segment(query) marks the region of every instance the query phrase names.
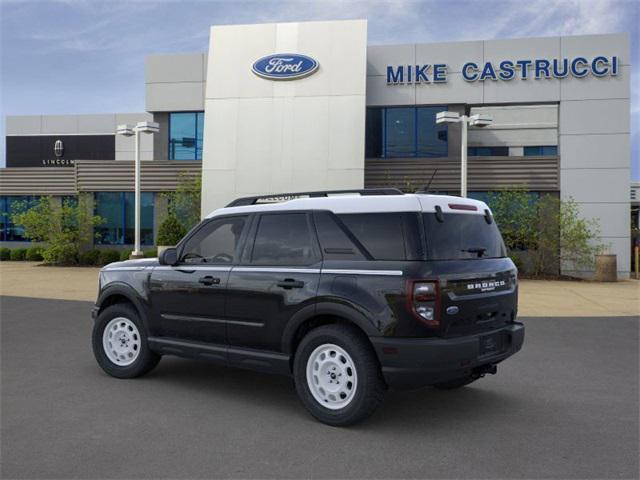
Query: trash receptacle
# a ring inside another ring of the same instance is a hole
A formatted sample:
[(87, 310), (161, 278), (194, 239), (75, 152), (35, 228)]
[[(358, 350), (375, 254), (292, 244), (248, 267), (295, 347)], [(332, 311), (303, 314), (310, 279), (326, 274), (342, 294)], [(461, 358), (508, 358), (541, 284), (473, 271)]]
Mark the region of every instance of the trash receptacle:
[(603, 282), (613, 282), (617, 281), (617, 259), (615, 254), (601, 254), (595, 256), (595, 280)]

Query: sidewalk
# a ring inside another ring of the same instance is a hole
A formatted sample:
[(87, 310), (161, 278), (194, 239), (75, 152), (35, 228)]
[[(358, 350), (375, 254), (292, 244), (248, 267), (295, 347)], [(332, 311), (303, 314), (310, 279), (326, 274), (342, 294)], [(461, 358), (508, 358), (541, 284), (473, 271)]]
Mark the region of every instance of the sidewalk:
[[(519, 317), (552, 317), (627, 316), (640, 315), (640, 282), (636, 280), (627, 280), (614, 283), (600, 283), (581, 281), (522, 280), (520, 284), (519, 297)], [(95, 301), (98, 289), (98, 268), (82, 267), (44, 267), (35, 262), (0, 262), (0, 295), (71, 300)]]

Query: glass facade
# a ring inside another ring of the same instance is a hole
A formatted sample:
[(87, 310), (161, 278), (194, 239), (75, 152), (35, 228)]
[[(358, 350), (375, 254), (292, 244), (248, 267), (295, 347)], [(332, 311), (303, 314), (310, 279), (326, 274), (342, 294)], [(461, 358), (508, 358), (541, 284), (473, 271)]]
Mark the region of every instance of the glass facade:
[(201, 160), (202, 156), (203, 138), (204, 112), (175, 112), (169, 114), (169, 137), (168, 156), (170, 160)]
[[(94, 241), (98, 244), (111, 245), (128, 245), (134, 243), (134, 223), (135, 219), (134, 208), (134, 192), (96, 192), (95, 197), (95, 213), (104, 219), (105, 223), (95, 228), (95, 232), (100, 236)], [(153, 245), (154, 194), (150, 192), (141, 192), (141, 245)]]
[(5, 241), (26, 242), (31, 241), (24, 237), (24, 229), (19, 225), (15, 225), (11, 220), (11, 216), (19, 210), (27, 209), (35, 205), (38, 201), (39, 197), (31, 196), (0, 196), (0, 241), (5, 242)]
[(435, 119), (437, 113), (448, 108), (444, 106), (430, 106), (428, 107), (371, 107), (367, 109), (366, 118), (366, 133), (365, 146), (367, 158), (421, 157), (429, 158), (448, 157), (447, 124), (436, 124)]
[(558, 150), (557, 146), (524, 146), (524, 156), (558, 156)]

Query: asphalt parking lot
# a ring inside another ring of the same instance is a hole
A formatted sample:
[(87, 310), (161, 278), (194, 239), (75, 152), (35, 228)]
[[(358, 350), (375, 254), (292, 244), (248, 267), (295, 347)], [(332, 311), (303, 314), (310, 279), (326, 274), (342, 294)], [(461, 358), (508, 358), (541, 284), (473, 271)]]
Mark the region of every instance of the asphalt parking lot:
[(115, 380), (100, 371), (90, 350), (90, 302), (1, 297), (1, 428), (2, 478), (386, 478), (639, 478), (639, 319), (630, 317), (611, 318), (526, 318), (527, 332), (524, 351), (501, 366), (496, 374), (461, 390), (445, 392), (429, 389), (411, 392), (389, 392), (382, 408), (366, 423), (346, 429), (328, 427), (314, 421), (299, 404), (290, 379), (166, 357), (149, 376), (134, 380)]

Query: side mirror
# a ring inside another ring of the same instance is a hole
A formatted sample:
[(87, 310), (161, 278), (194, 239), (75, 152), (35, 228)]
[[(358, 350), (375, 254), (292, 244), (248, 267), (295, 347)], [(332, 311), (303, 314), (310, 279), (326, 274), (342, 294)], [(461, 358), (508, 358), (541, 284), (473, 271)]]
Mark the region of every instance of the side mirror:
[(160, 265), (166, 265), (173, 266), (178, 263), (177, 252), (177, 248), (171, 247), (163, 251), (159, 257), (159, 261)]

